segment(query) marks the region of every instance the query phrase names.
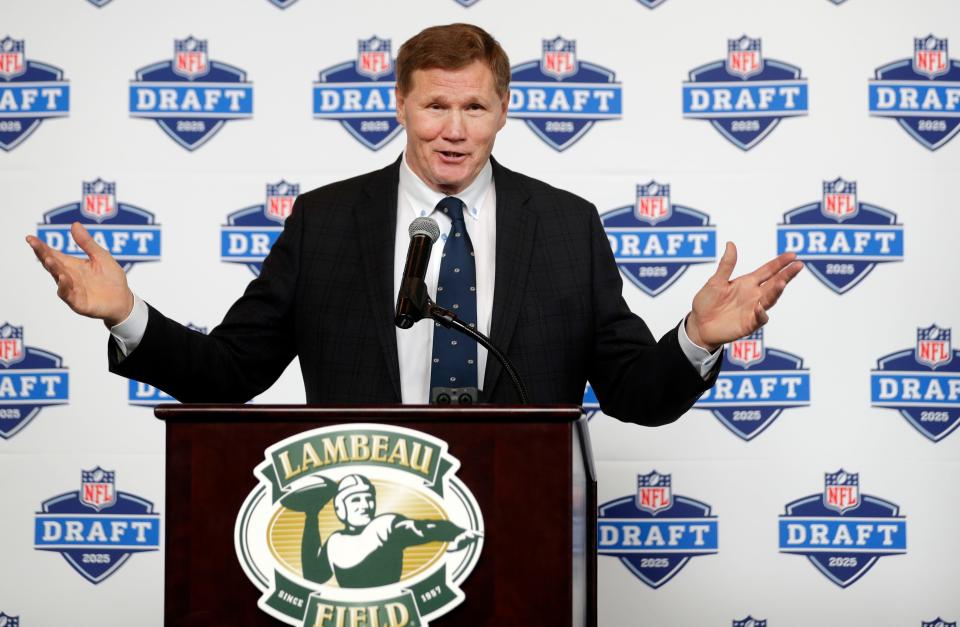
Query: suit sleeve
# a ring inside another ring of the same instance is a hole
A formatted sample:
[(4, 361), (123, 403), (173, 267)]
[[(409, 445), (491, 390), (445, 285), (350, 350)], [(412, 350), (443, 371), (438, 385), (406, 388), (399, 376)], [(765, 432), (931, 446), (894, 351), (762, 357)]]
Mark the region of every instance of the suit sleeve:
[(244, 293), (230, 308), (223, 321), (207, 335), (195, 332), (166, 317), (153, 307), (149, 307), (149, 318), (144, 336), (138, 347), (123, 359), (112, 338), (107, 341), (110, 372), (150, 384), (182, 402), (245, 402), (268, 388), (282, 373), (296, 353), (293, 307), (297, 288), (304, 214), (298, 198), (283, 230), (263, 264), (260, 275), (249, 284)]
[(588, 377), (604, 413), (615, 418), (649, 426), (666, 424), (675, 420), (688, 410), (704, 391), (713, 385), (719, 369), (719, 363), (705, 380), (689, 361), (680, 347), (677, 327), (670, 330), (657, 343), (644, 321), (631, 312), (622, 296), (622, 281), (598, 214), (594, 208), (591, 219), (591, 233), (595, 346)]

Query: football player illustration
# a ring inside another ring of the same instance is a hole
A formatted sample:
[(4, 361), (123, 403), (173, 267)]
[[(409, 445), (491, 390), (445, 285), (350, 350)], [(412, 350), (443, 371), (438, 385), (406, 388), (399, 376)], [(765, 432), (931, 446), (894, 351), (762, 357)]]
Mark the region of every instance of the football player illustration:
[[(408, 547), (436, 541), (449, 542), (448, 552), (460, 551), (473, 543), (481, 536), (477, 531), (463, 529), (447, 520), (413, 520), (396, 513), (376, 514), (376, 489), (369, 479), (359, 474), (349, 474), (336, 483), (319, 476), (320, 483), (290, 494), (281, 501), (288, 509), (304, 512), (306, 516), (301, 545), (301, 560), (304, 579), (318, 583), (325, 583), (333, 576), (341, 588), (365, 588), (393, 584), (401, 579), (404, 550)], [(319, 524), (320, 511), (333, 499), (335, 514), (344, 525), (343, 529), (333, 532), (324, 542), (321, 538)]]

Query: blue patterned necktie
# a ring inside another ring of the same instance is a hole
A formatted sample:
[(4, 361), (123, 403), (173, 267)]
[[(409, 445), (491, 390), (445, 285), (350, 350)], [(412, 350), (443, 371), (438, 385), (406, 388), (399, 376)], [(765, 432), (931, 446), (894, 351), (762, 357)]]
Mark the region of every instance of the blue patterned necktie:
[[(463, 322), (477, 328), (476, 268), (473, 248), (469, 238), (464, 220), (462, 201), (455, 197), (445, 197), (436, 207), (451, 219), (452, 225), (444, 246), (438, 281), (436, 300), (437, 304), (451, 311)], [(477, 345), (472, 339), (435, 323), (431, 375), (431, 400), (437, 400), (436, 388), (478, 388), (477, 364)], [(458, 396), (455, 392), (452, 396), (455, 403)]]

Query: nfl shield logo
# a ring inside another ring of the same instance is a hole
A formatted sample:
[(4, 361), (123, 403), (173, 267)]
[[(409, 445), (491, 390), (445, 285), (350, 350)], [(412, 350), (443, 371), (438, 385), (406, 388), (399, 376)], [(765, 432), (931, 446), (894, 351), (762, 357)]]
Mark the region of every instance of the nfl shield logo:
[(670, 202), (670, 184), (658, 184), (655, 180), (645, 185), (636, 184), (636, 193), (635, 217), (652, 225), (672, 217), (672, 208)]
[(645, 475), (637, 475), (637, 487), (636, 504), (637, 508), (655, 515), (660, 511), (670, 508), (673, 504), (672, 499), (671, 474), (662, 475), (654, 471)]
[(763, 338), (763, 330), (762, 328), (749, 335), (734, 341), (729, 345), (727, 357), (730, 362), (741, 366), (747, 368), (756, 363), (762, 362), (765, 356), (765, 352)]
[(81, 490), (80, 494), (82, 503), (98, 511), (111, 506), (116, 502), (115, 481), (115, 471), (104, 471), (100, 466), (92, 470), (82, 472)]
[(358, 41), (358, 55), (356, 65), (356, 71), (361, 75), (366, 76), (373, 80), (390, 73), (392, 69), (391, 40), (383, 39), (374, 36), (369, 39)]
[(733, 627), (766, 627), (767, 623), (766, 619), (755, 619), (751, 617), (753, 616), (749, 616), (742, 620), (734, 620), (732, 623)]
[(943, 619), (938, 617), (938, 618), (932, 621), (922, 621), (922, 627), (957, 627), (957, 622), (948, 622)]
[(195, 39), (192, 35), (185, 40), (175, 40), (175, 53), (172, 68), (175, 73), (190, 80), (207, 74), (209, 70), (209, 62), (207, 54), (207, 41)]
[(14, 40), (8, 36), (0, 41), (0, 77), (9, 80), (26, 72), (26, 64), (24, 54), (24, 40)]
[(726, 72), (744, 79), (760, 73), (763, 69), (763, 60), (761, 54), (761, 42), (760, 38), (752, 39), (744, 35), (737, 39), (728, 40), (728, 51), (726, 61)]
[(566, 40), (559, 36), (552, 40), (542, 40), (542, 54), (540, 68), (542, 73), (560, 80), (577, 73), (578, 69), (575, 40)]
[(847, 473), (842, 469), (835, 473), (825, 473), (825, 484), (823, 498), (823, 503), (826, 508), (834, 510), (842, 515), (847, 511), (857, 508), (860, 504), (859, 483), (859, 473)]
[(951, 341), (951, 330), (947, 328), (940, 328), (934, 324), (926, 328), (917, 328), (917, 346), (915, 352), (916, 360), (920, 363), (934, 369), (943, 364), (950, 362), (952, 358)]
[(948, 53), (947, 39), (938, 39), (931, 34), (923, 38), (914, 38), (913, 70), (917, 73), (923, 75), (930, 79), (947, 73), (950, 68)]
[(856, 182), (846, 181), (839, 177), (831, 181), (823, 181), (823, 198), (821, 206), (822, 214), (826, 217), (841, 222), (846, 219), (855, 217), (859, 212), (856, 195)]
[(23, 332), (23, 327), (15, 327), (5, 322), (0, 328), (0, 362), (4, 367), (8, 367), (24, 359)]
[(265, 214), (267, 218), (282, 224), (290, 214), (295, 200), (299, 193), (299, 184), (292, 184), (282, 180), (276, 184), (267, 184), (266, 188), (267, 198), (265, 206)]
[(116, 184), (112, 182), (106, 182), (99, 178), (91, 182), (82, 182), (83, 192), (81, 204), (81, 211), (83, 215), (99, 223), (116, 216), (118, 212), (115, 190)]

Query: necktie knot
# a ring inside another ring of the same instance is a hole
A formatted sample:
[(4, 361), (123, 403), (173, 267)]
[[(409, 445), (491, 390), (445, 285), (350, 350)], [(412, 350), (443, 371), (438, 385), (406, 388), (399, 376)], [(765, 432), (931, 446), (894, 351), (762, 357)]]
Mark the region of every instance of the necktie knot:
[(458, 198), (453, 196), (449, 196), (442, 199), (437, 205), (437, 209), (441, 211), (450, 218), (454, 222), (464, 222), (463, 209), (463, 202)]

